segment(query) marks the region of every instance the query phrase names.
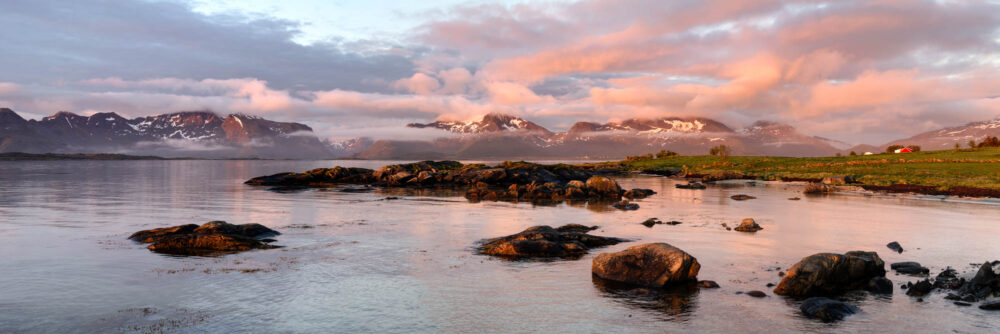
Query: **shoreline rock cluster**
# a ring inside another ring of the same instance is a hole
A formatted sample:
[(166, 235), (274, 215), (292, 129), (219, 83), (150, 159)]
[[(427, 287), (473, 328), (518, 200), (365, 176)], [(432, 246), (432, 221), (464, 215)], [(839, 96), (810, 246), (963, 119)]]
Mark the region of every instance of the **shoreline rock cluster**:
[(268, 249), (279, 248), (280, 246), (269, 245), (276, 240), (266, 238), (281, 234), (260, 224), (248, 224), (236, 225), (221, 221), (211, 221), (201, 225), (190, 224), (139, 231), (132, 234), (128, 239), (141, 243), (150, 244), (147, 249), (159, 253), (178, 255), (210, 255), (245, 251), (255, 249)]
[(610, 204), (625, 198), (640, 199), (656, 193), (649, 189), (624, 190), (612, 179), (599, 175), (597, 171), (581, 167), (563, 164), (546, 165), (524, 162), (505, 162), (493, 167), (480, 164), (465, 164), (455, 161), (424, 161), (412, 163), (389, 165), (376, 170), (344, 167), (321, 168), (299, 173), (283, 173), (253, 178), (244, 183), (252, 185), (277, 187), (281, 189), (294, 188), (329, 187), (346, 184), (359, 184), (375, 187), (402, 187), (425, 188), (441, 187), (454, 188), (467, 187), (465, 197), (472, 201), (507, 201), (556, 202), (568, 200), (606, 201)]

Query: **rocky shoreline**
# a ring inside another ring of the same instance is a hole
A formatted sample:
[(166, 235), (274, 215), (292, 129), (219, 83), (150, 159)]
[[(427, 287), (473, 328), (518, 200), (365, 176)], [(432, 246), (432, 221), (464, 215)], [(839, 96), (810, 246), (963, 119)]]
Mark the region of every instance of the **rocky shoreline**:
[[(603, 170), (563, 164), (547, 165), (524, 162), (505, 162), (495, 166), (487, 166), (483, 164), (465, 164), (455, 161), (423, 161), (414, 163), (387, 165), (377, 170), (345, 167), (321, 168), (299, 173), (291, 172), (253, 178), (244, 183), (249, 185), (270, 187), (274, 190), (284, 191), (298, 189), (333, 187), (344, 185), (362, 185), (366, 187), (393, 188), (437, 188), (466, 189), (465, 197), (471, 201), (498, 201), (548, 203), (567, 201), (603, 202), (610, 205), (624, 198), (636, 199), (649, 196), (656, 193), (648, 189), (623, 190), (614, 180), (602, 175), (618, 172), (617, 170)], [(623, 209), (637, 209), (635, 204), (624, 203)]]

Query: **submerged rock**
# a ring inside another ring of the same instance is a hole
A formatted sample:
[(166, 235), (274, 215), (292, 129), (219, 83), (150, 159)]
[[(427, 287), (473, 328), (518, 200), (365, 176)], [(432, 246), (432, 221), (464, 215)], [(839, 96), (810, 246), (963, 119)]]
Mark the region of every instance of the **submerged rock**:
[(874, 252), (852, 251), (845, 254), (821, 253), (808, 256), (789, 268), (786, 274), (774, 291), (778, 295), (802, 297), (833, 295), (866, 287), (872, 278), (885, 276), (884, 261)]
[(637, 210), (639, 209), (639, 205), (634, 203), (631, 203), (627, 200), (623, 200), (611, 205), (613, 207), (620, 210)]
[(675, 184), (675, 188), (682, 189), (691, 189), (700, 190), (707, 189), (706, 185), (700, 182), (696, 181), (690, 181), (689, 183), (685, 184)]
[(631, 199), (640, 199), (656, 194), (656, 192), (650, 189), (635, 188), (635, 189), (630, 190), (623, 193), (622, 196)]
[(754, 219), (750, 218), (745, 218), (747, 219), (742, 220), (740, 224), (735, 228), (736, 231), (743, 232), (756, 232), (764, 229), (756, 223)]
[(694, 257), (675, 247), (665, 243), (650, 243), (631, 247), (623, 251), (615, 253), (603, 253), (594, 258), (592, 265), (593, 274), (603, 279), (642, 286), (655, 287), (660, 287), (683, 282), (695, 281), (701, 266)]
[(535, 226), (513, 235), (486, 240), (478, 249), (481, 254), (513, 258), (550, 257), (574, 257), (586, 254), (589, 249), (599, 247), (616, 244), (627, 240), (617, 238), (594, 236), (586, 233), (595, 228), (576, 224), (571, 224), (556, 228), (548, 226)]
[(861, 312), (861, 309), (855, 306), (827, 298), (821, 297), (814, 297), (805, 300), (800, 306), (800, 310), (806, 317), (819, 319), (825, 322), (829, 322), (838, 321), (850, 315)]
[(899, 253), (902, 253), (904, 250), (900, 244), (898, 242), (894, 241), (887, 244), (887, 248), (888, 248)]
[(647, 227), (651, 228), (655, 225), (663, 224), (664, 225), (677, 225), (682, 224), (682, 222), (676, 221), (671, 221), (665, 222), (661, 221), (657, 218), (650, 218), (641, 223), (641, 224)]
[(151, 243), (147, 248), (156, 252), (183, 255), (210, 255), (214, 253), (220, 253), (244, 251), (255, 249), (266, 249), (280, 247), (267, 244), (273, 240), (264, 238), (281, 234), (260, 224), (248, 224), (236, 225), (227, 223), (223, 221), (211, 221), (200, 226), (193, 224), (139, 231), (131, 235), (129, 239), (142, 243)]
[(910, 275), (924, 275), (928, 274), (930, 270), (916, 262), (898, 262), (890, 265), (891, 269), (897, 271), (898, 273)]
[(740, 201), (745, 200), (756, 199), (756, 197), (748, 195), (742, 194), (736, 194), (738, 195), (733, 195), (730, 197), (731, 199)]

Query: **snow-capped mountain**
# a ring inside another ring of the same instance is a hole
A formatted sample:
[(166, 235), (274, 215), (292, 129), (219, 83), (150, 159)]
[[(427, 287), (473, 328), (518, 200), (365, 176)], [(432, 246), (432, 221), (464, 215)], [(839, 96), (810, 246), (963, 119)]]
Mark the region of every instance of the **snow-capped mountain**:
[(127, 119), (115, 113), (97, 113), (86, 117), (68, 112), (60, 112), (40, 120), (25, 120), (11, 109), (0, 109), (0, 127), (6, 130), (0, 134), (0, 152), (61, 153), (119, 152), (124, 153), (138, 152), (166, 156), (290, 158), (328, 158), (332, 155), (313, 133), (310, 127), (297, 123), (276, 122), (250, 115), (232, 114), (223, 118), (211, 112), (199, 111), (173, 113)]
[(494, 113), (490, 113), (483, 116), (481, 120), (477, 121), (453, 122), (455, 121), (438, 121), (424, 124), (418, 123), (411, 123), (406, 126), (416, 128), (435, 128), (461, 134), (475, 134), (505, 132), (511, 131), (516, 132), (528, 132), (543, 135), (552, 135), (551, 131), (534, 123), (515, 116)]
[(466, 135), (457, 137), (442, 138), (432, 141), (400, 141), (384, 140), (375, 142), (370, 148), (358, 154), (358, 158), (377, 159), (419, 159), (421, 155), (462, 159), (560, 158), (614, 159), (666, 150), (670, 150), (684, 154), (705, 154), (711, 147), (724, 144), (731, 147), (734, 154), (753, 155), (783, 155), (814, 156), (833, 155), (839, 150), (831, 145), (833, 141), (801, 134), (791, 126), (767, 122), (759, 122), (737, 131), (722, 123), (708, 118), (692, 118), (670, 117), (650, 119), (633, 119), (610, 123), (578, 122), (565, 132), (553, 132), (532, 122), (509, 115), (488, 114), (479, 121), (455, 122), (437, 122), (426, 124), (411, 124), (407, 126), (422, 128), (434, 128)]
[(921, 146), (923, 150), (937, 150), (953, 148), (956, 143), (965, 148), (968, 142), (972, 140), (979, 142), (988, 136), (1000, 137), (1000, 118), (991, 120), (969, 123), (965, 125), (945, 128), (938, 130), (923, 133), (904, 139), (894, 141), (882, 146), (885, 147), (891, 145), (917, 145)]

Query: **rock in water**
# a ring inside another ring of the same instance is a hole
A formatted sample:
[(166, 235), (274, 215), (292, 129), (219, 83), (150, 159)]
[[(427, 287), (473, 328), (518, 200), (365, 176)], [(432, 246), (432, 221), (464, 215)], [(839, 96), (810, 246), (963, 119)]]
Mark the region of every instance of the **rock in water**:
[(933, 290), (933, 286), (928, 279), (924, 279), (914, 284), (909, 282), (907, 285), (908, 286), (906, 294), (912, 296), (921, 297), (929, 293)]
[(756, 197), (748, 195), (742, 194), (739, 194), (731, 196), (731, 199), (740, 201), (745, 200), (756, 199)]
[(627, 240), (616, 238), (593, 236), (586, 233), (594, 228), (576, 224), (570, 224), (555, 229), (548, 226), (535, 226), (516, 234), (487, 240), (478, 248), (481, 254), (513, 258), (546, 257), (573, 257), (585, 254), (591, 248), (613, 245)]
[(639, 205), (634, 203), (631, 203), (627, 200), (622, 200), (618, 202), (613, 204), (612, 203), (612, 207), (617, 208), (616, 209), (629, 211), (632, 210), (637, 210), (639, 209)]
[(639, 199), (647, 197), (656, 194), (656, 192), (650, 189), (635, 188), (635, 189), (630, 190), (623, 193), (622, 196), (627, 198), (634, 199)]
[(924, 275), (928, 274), (930, 270), (916, 262), (898, 262), (890, 265), (891, 269), (892, 269), (902, 274), (913, 275)]
[(985, 302), (981, 304), (980, 304), (979, 308), (985, 310), (1000, 310), (1000, 300), (993, 300), (995, 301)]
[(765, 293), (762, 291), (756, 290), (751, 291), (747, 292), (747, 296), (748, 295), (752, 297), (760, 298), (767, 297), (766, 293)]
[(675, 184), (675, 188), (682, 189), (689, 189), (700, 190), (707, 189), (706, 185), (700, 182), (696, 181), (692, 181), (687, 184)]
[(700, 265), (696, 259), (684, 251), (665, 243), (652, 243), (630, 247), (623, 251), (615, 253), (603, 253), (594, 258), (592, 265), (593, 274), (603, 279), (649, 287), (662, 287), (667, 285), (695, 280), (700, 269)]
[(703, 280), (705, 281), (701, 281), (697, 282), (696, 286), (700, 288), (720, 288), (719, 283), (718, 285), (715, 281), (707, 280)]
[(900, 244), (898, 242), (894, 241), (887, 244), (887, 246), (888, 248), (899, 253), (902, 253), (904, 250)]
[(131, 235), (129, 239), (143, 243), (150, 243), (147, 249), (161, 253), (184, 255), (211, 255), (215, 253), (220, 253), (244, 251), (254, 249), (266, 249), (280, 247), (267, 244), (272, 240), (262, 238), (281, 234), (260, 224), (248, 224), (236, 225), (221, 221), (211, 221), (200, 226), (191, 224), (140, 231)]
[(866, 287), (868, 283), (873, 277), (885, 277), (884, 261), (874, 252), (852, 251), (845, 254), (821, 253), (808, 256), (789, 268), (785, 276), (774, 290), (775, 294), (796, 297), (804, 297), (832, 295)]
[(740, 225), (735, 228), (736, 231), (743, 232), (755, 232), (764, 229), (756, 223), (754, 219), (750, 218), (745, 218), (740, 224)]
[(876, 294), (892, 294), (893, 290), (894, 290), (892, 281), (884, 277), (873, 277), (868, 283), (865, 289), (870, 292)]
[(649, 218), (641, 224), (649, 228), (651, 228), (655, 225), (659, 224), (663, 224), (663, 222), (656, 218)]
[(805, 300), (800, 307), (801, 312), (809, 318), (819, 319), (825, 322), (831, 322), (841, 320), (847, 316), (860, 312), (861, 308), (838, 301), (822, 297), (814, 297)]

